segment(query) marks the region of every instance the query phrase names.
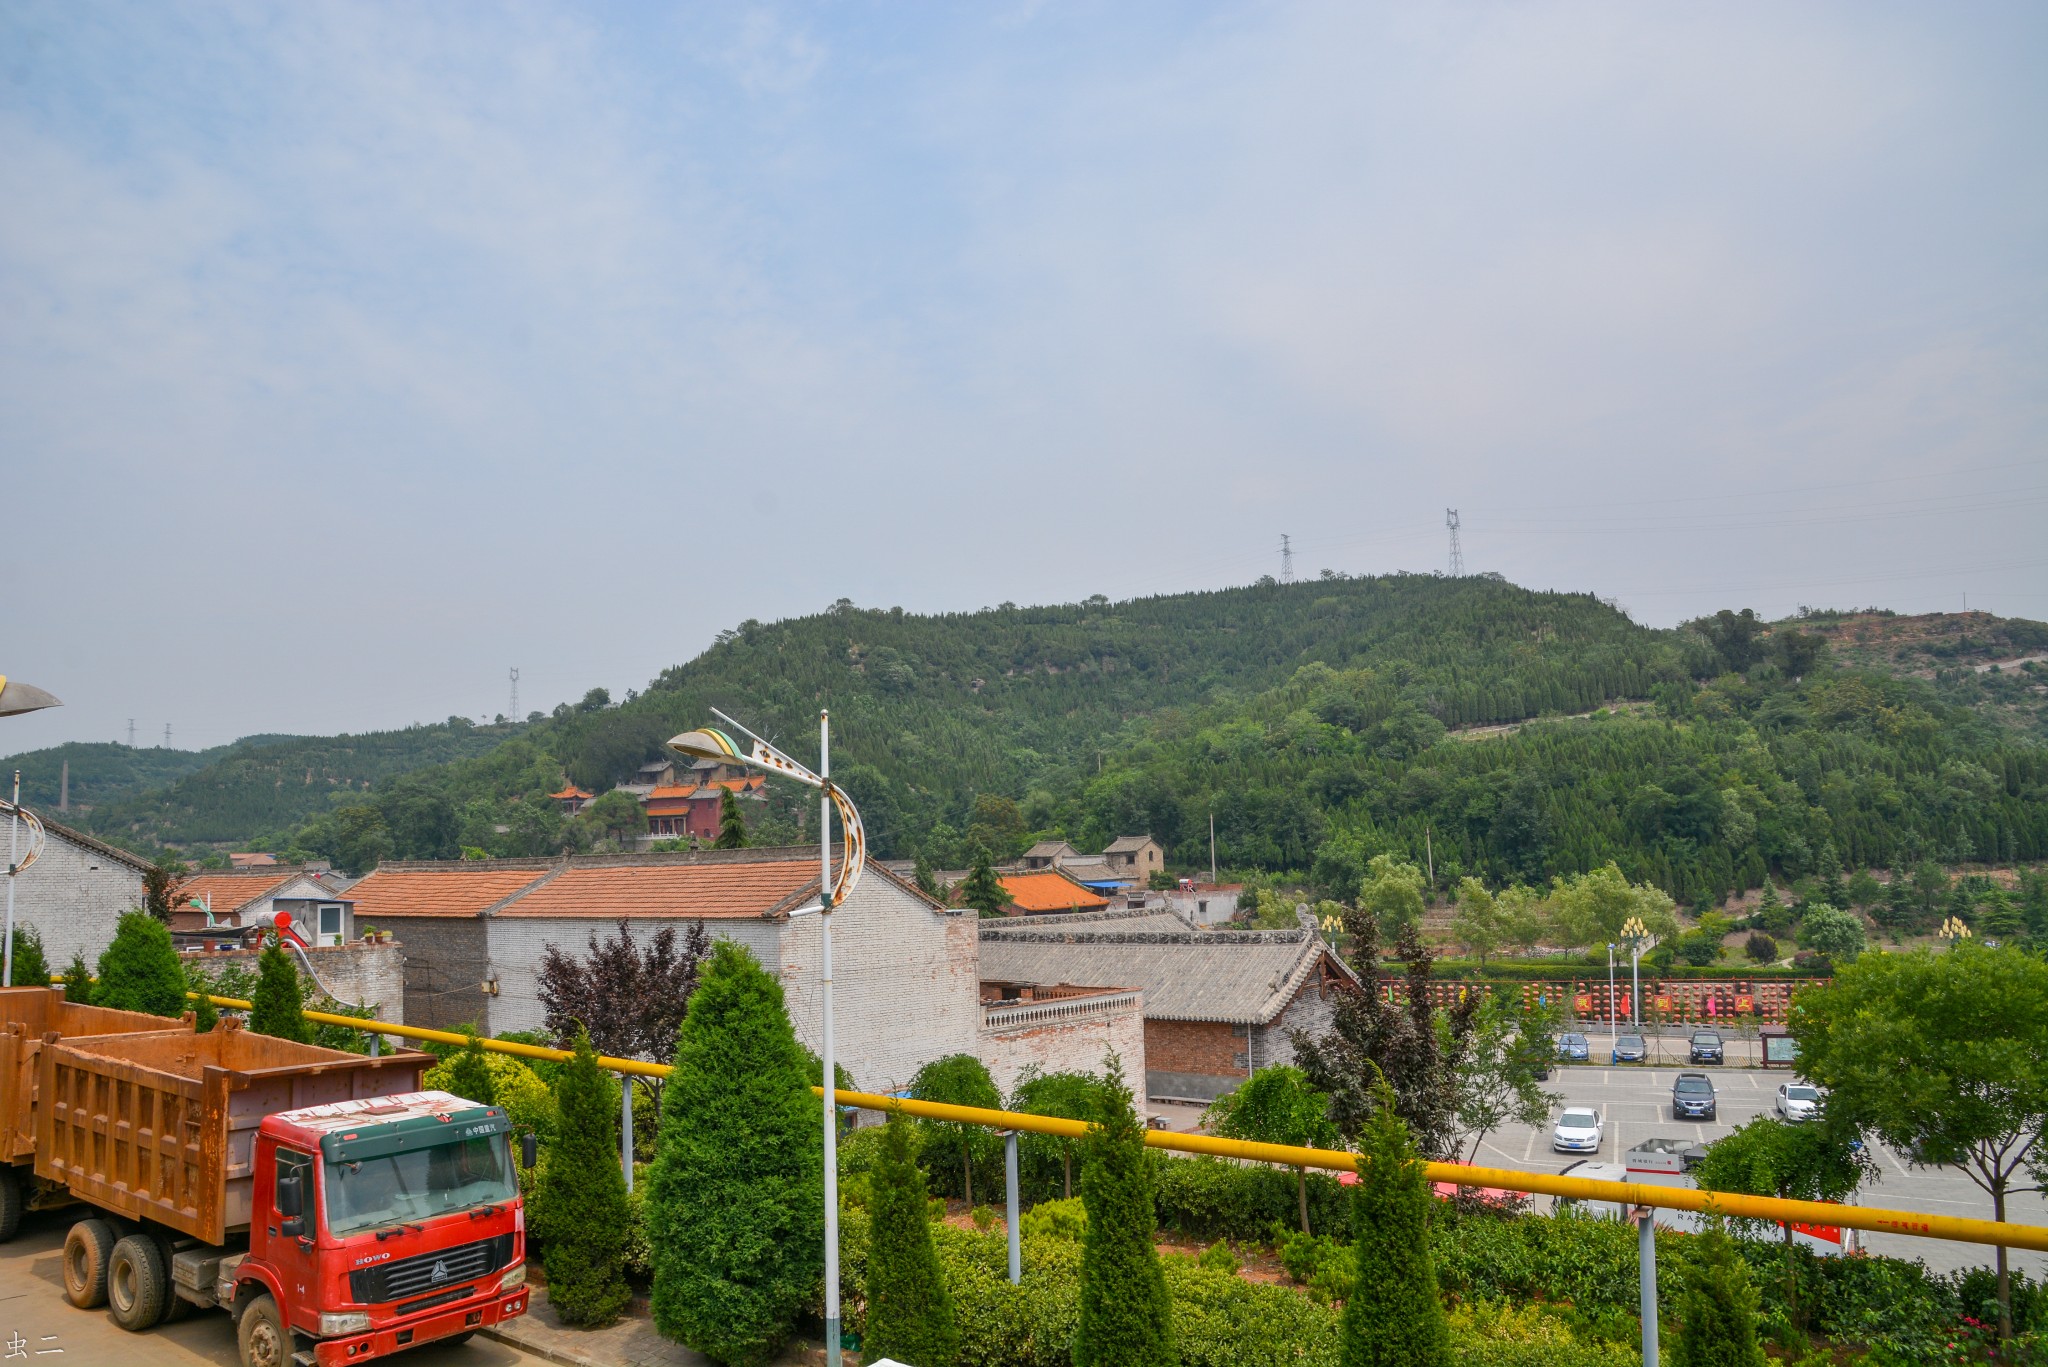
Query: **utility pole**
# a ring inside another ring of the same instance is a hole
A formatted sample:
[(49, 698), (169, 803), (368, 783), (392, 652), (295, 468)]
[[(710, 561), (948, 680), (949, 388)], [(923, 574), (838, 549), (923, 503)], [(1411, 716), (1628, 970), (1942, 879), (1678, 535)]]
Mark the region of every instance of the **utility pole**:
[(1294, 582), (1293, 561), (1290, 537), (1286, 534), (1282, 534), (1282, 558), (1281, 579), (1282, 583), (1290, 584)]
[(1213, 810), (1209, 815), (1209, 839), (1211, 859), (1211, 887), (1216, 886), (1218, 882), (1215, 836), (1214, 817)]
[(60, 794), (59, 809), (60, 813), (68, 813), (68, 759), (62, 762), (60, 781)]
[(1462, 577), (1465, 573), (1460, 540), (1460, 518), (1457, 509), (1446, 508), (1446, 522), (1449, 538), (1449, 576), (1454, 577)]
[(510, 691), (510, 709), (508, 716), (511, 721), (516, 722), (520, 720), (518, 688), (520, 673), (516, 666), (509, 669)]

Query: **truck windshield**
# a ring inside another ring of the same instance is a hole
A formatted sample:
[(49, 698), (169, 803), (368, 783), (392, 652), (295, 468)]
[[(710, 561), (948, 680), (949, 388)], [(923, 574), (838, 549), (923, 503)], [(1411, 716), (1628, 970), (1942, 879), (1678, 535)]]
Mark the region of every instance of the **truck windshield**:
[(476, 1205), (514, 1199), (516, 1188), (506, 1138), (501, 1133), (361, 1160), (325, 1163), (326, 1220), (330, 1233), (340, 1238), (376, 1227), (423, 1220)]

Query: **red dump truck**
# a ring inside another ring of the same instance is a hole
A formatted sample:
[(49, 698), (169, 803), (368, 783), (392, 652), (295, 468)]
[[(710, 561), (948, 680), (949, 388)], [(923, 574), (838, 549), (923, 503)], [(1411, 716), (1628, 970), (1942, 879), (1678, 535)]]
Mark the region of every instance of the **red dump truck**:
[(365, 1362), (432, 1341), (458, 1341), (526, 1310), (524, 1221), (504, 1111), (418, 1087), (429, 1056), (405, 1052), (370, 1058), (253, 1034), (226, 1020), (207, 1035), (184, 1030), (65, 1037), (53, 1029), (40, 1042), (33, 1095), (14, 1099), (33, 1108), (35, 1178), (92, 1208), (68, 1231), (62, 1260), (66, 1297), (82, 1309), (106, 1304), (121, 1326), (140, 1333), (197, 1306), (224, 1308), (235, 1317), (242, 1367), (291, 1367)]

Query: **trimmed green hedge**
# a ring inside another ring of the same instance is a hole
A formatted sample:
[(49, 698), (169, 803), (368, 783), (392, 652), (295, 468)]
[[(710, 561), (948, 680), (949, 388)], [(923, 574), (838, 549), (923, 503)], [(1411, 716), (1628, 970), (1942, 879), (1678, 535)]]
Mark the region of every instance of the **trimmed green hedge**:
[[(1299, 1222), (1295, 1173), (1291, 1169), (1243, 1165), (1221, 1159), (1200, 1157), (1176, 1158), (1153, 1150), (1147, 1152), (1152, 1165), (1155, 1207), (1159, 1227), (1205, 1242), (1221, 1239), (1262, 1242), (1275, 1237), (1275, 1228), (1291, 1229)], [(1350, 1234), (1350, 1205), (1337, 1178), (1312, 1171), (1307, 1182), (1310, 1225), (1314, 1232)]]

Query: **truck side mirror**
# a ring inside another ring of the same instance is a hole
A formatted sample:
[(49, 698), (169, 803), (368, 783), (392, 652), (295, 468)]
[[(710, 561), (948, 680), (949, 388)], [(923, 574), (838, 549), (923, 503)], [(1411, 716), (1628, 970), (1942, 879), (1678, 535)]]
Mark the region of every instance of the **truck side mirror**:
[(302, 1180), (299, 1176), (280, 1177), (276, 1184), (276, 1204), (279, 1214), (289, 1219), (303, 1216), (303, 1195)]
[(520, 1137), (520, 1160), (522, 1169), (530, 1170), (535, 1167), (537, 1160), (537, 1137), (533, 1131), (524, 1131)]

